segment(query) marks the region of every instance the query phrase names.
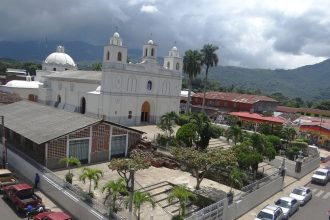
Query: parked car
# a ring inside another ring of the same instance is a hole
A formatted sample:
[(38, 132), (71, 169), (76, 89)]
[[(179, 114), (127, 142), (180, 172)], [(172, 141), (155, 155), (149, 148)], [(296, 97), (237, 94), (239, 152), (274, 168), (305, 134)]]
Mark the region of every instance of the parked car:
[(13, 176), (12, 172), (7, 169), (0, 169), (0, 191), (2, 191), (2, 188), (9, 185), (13, 185), (18, 184), (18, 180)]
[(21, 184), (7, 186), (3, 188), (3, 195), (4, 199), (8, 199), (13, 203), (15, 207), (17, 212), (26, 211), (27, 206), (30, 205), (33, 207), (35, 207), (38, 205), (42, 204), (42, 200), (39, 196), (35, 194), (33, 189), (30, 185), (23, 183)]
[(329, 182), (330, 178), (330, 170), (328, 169), (321, 168), (317, 169), (314, 173), (312, 177), (312, 182), (315, 183), (319, 183), (325, 185)]
[(280, 207), (281, 207), (282, 210), (284, 215), (284, 218), (287, 219), (293, 214), (297, 211), (299, 210), (300, 203), (295, 199), (294, 198), (286, 197), (282, 197), (276, 201), (275, 204), (276, 205)]
[(70, 220), (74, 219), (67, 214), (63, 212), (44, 212), (39, 214), (35, 216), (34, 215), (34, 220)]
[(255, 219), (256, 220), (282, 220), (284, 218), (284, 214), (283, 211), (280, 206), (274, 205), (268, 205), (262, 209), (257, 215)]
[(305, 205), (308, 201), (312, 199), (312, 191), (307, 187), (297, 187), (290, 193), (289, 197), (296, 199), (300, 203), (300, 207), (301, 206)]

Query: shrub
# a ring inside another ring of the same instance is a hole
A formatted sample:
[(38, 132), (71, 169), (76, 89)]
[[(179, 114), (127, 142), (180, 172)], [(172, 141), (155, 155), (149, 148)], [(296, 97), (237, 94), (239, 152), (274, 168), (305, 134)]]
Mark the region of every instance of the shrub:
[(178, 122), (177, 120), (177, 124), (181, 126), (186, 124), (189, 123), (190, 117), (190, 115), (186, 114), (181, 114), (179, 117)]

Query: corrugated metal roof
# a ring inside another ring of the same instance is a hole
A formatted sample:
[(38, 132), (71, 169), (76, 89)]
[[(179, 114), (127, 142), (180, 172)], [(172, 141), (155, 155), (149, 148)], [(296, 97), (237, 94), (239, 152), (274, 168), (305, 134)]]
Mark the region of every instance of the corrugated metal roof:
[(286, 122), (285, 121), (284, 119), (280, 117), (270, 116), (263, 116), (259, 114), (255, 113), (245, 112), (231, 112), (228, 114), (235, 116), (237, 116), (241, 118), (245, 118), (247, 119), (263, 121), (268, 122), (273, 122), (282, 124)]
[(9, 105), (0, 106), (0, 115), (3, 115), (5, 120), (5, 126), (11, 130), (38, 144), (41, 144), (59, 137), (101, 121), (101, 120), (85, 116), (81, 114), (68, 112), (33, 102), (27, 101), (20, 101)]
[[(247, 103), (251, 104), (261, 101), (278, 102), (270, 97), (257, 95), (243, 94), (235, 93), (215, 92), (206, 92), (206, 99), (209, 99), (229, 101), (241, 103)], [(194, 97), (203, 98), (203, 93), (197, 93), (192, 96)]]

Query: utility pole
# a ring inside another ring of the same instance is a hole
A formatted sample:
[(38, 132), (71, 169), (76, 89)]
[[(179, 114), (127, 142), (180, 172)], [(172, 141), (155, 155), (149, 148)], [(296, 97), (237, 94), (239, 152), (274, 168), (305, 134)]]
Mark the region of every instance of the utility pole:
[(2, 137), (3, 153), (2, 151), (3, 155), (3, 168), (8, 168), (6, 167), (7, 161), (7, 150), (5, 144), (5, 133), (4, 120), (4, 116), (1, 116), (2, 132)]

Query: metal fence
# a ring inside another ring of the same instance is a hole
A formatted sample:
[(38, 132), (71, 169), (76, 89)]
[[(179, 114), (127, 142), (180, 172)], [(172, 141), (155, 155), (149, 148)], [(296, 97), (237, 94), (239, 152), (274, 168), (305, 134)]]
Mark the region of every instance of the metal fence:
[(108, 218), (110, 214), (111, 219), (118, 220), (123, 220), (126, 218), (123, 218), (114, 213), (109, 213), (110, 209), (107, 207), (101, 202), (91, 197), (85, 192), (81, 189), (65, 181), (57, 176), (57, 175), (47, 168), (41, 165), (31, 158), (22, 152), (18, 150), (10, 144), (7, 141), (7, 147), (9, 147), (11, 151), (12, 151), (18, 155), (37, 169), (55, 183), (73, 193), (73, 194), (87, 205), (99, 213)]

